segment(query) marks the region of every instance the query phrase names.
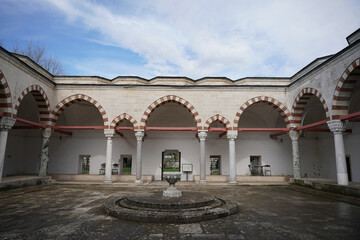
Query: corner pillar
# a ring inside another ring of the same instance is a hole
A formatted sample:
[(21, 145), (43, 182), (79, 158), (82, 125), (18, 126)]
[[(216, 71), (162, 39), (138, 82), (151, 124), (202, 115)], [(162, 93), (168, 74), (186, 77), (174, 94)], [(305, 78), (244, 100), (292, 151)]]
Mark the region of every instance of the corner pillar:
[(198, 132), (198, 136), (200, 143), (200, 183), (205, 184), (206, 182), (206, 169), (205, 152), (205, 142), (207, 135), (207, 131), (200, 131)]
[(49, 159), (49, 142), (51, 135), (52, 131), (51, 128), (47, 128), (42, 130), (42, 134), (43, 136), (40, 161), (39, 174), (37, 174), (41, 177), (45, 177), (47, 174)]
[(333, 120), (327, 122), (328, 126), (330, 130), (334, 135), (334, 140), (336, 159), (337, 179), (337, 183), (340, 185), (348, 185), (348, 179), (347, 168), (346, 164), (345, 151), (343, 137), (343, 131), (344, 133), (346, 127), (344, 122), (340, 120)]
[(136, 178), (135, 183), (139, 183), (138, 184), (142, 182), (142, 144), (144, 136), (144, 131), (135, 131), (135, 136), (137, 140), (137, 150), (136, 167)]
[(292, 142), (292, 149), (293, 163), (294, 179), (300, 179), (301, 177), (300, 157), (299, 149), (299, 145), (298, 140), (300, 136), (300, 132), (298, 131), (292, 130), (288, 132)]
[(115, 130), (113, 129), (104, 129), (104, 133), (107, 139), (106, 150), (106, 165), (105, 172), (104, 183), (111, 183), (112, 181), (111, 177), (112, 175), (112, 155), (113, 143), (113, 139), (115, 132)]
[(4, 163), (6, 147), (8, 134), (9, 129), (11, 129), (15, 123), (16, 120), (14, 118), (6, 117), (2, 117), (0, 120), (0, 183), (2, 180), (2, 176)]
[(237, 183), (236, 176), (236, 166), (235, 147), (235, 139), (237, 138), (238, 134), (239, 133), (235, 130), (231, 130), (227, 131), (227, 137), (229, 141), (229, 168), (230, 176), (229, 183), (231, 184), (235, 184)]

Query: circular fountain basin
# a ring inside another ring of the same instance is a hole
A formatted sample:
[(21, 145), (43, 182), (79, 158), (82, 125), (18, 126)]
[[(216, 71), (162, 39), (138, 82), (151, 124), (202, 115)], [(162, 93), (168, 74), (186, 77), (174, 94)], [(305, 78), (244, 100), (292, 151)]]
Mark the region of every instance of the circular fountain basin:
[(108, 214), (121, 219), (142, 222), (155, 222), (178, 223), (188, 223), (214, 219), (227, 216), (238, 212), (238, 207), (237, 203), (230, 201), (226, 201), (220, 198), (214, 197), (208, 194), (195, 192), (182, 192), (182, 196), (176, 198), (168, 197), (164, 197), (162, 191), (161, 191), (139, 196), (127, 196), (110, 199), (103, 204), (104, 208)]

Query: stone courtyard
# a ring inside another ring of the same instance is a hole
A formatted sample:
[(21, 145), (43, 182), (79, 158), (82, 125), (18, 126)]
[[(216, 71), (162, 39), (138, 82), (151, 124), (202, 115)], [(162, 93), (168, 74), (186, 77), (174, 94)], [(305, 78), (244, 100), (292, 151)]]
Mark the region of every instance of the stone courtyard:
[(154, 185), (143, 186), (125, 185), (48, 184), (44, 185), (22, 188), (0, 192), (0, 239), (146, 239), (343, 239), (358, 239), (360, 235), (360, 199), (322, 192), (302, 187), (291, 185), (267, 186), (236, 186), (224, 185), (216, 186), (186, 185), (180, 186), (182, 191), (189, 191), (206, 192), (224, 199), (236, 201), (239, 205), (240, 213), (219, 219), (188, 224), (154, 224), (121, 220), (106, 215), (101, 204), (110, 197), (134, 194), (140, 195), (145, 193), (164, 189), (164, 186)]

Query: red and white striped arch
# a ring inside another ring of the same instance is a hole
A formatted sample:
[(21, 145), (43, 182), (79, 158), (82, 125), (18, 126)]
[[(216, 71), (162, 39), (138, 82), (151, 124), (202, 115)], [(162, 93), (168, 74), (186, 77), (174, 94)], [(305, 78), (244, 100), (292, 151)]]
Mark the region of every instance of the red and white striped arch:
[(358, 58), (349, 65), (340, 78), (335, 89), (333, 97), (332, 110), (332, 119), (338, 119), (340, 116), (348, 114), (351, 95), (357, 82), (360, 81), (360, 58)]
[(66, 98), (57, 104), (53, 111), (52, 112), (51, 124), (54, 126), (59, 117), (63, 112), (66, 108), (73, 104), (78, 102), (85, 101), (90, 103), (94, 105), (99, 111), (103, 119), (104, 124), (105, 128), (108, 124), (108, 118), (105, 109), (94, 99), (86, 95), (82, 94), (76, 94)]
[(219, 114), (217, 114), (211, 117), (206, 121), (204, 126), (204, 130), (208, 130), (210, 125), (211, 125), (212, 122), (217, 121), (217, 120), (221, 122), (225, 125), (228, 130), (229, 130), (233, 129), (231, 128), (231, 124), (229, 120), (228, 120), (224, 117)]
[(186, 100), (180, 97), (173, 95), (169, 95), (162, 97), (153, 102), (145, 111), (141, 119), (140, 125), (140, 129), (144, 129), (147, 121), (151, 113), (158, 107), (162, 104), (164, 104), (167, 102), (176, 102), (182, 105), (188, 109), (191, 113), (194, 118), (195, 121), (198, 129), (200, 130), (202, 129), (201, 124), (201, 120), (199, 116), (199, 114), (193, 105), (191, 104)]
[(7, 82), (2, 72), (0, 70), (0, 112), (3, 113), (4, 116), (11, 117), (12, 115), (12, 106), (11, 95), (9, 87)]
[(327, 118), (328, 120), (330, 116), (328, 107), (325, 100), (319, 91), (315, 89), (311, 88), (304, 88), (306, 89), (302, 89), (295, 99), (294, 103), (293, 104), (291, 114), (292, 118), (291, 121), (291, 125), (292, 127), (296, 127), (301, 126), (305, 106), (308, 102), (310, 98), (314, 95), (319, 99), (324, 109)]
[(259, 96), (250, 99), (242, 105), (236, 114), (234, 121), (234, 128), (238, 127), (239, 120), (245, 109), (253, 104), (261, 102), (269, 105), (276, 109), (283, 118), (287, 127), (290, 123), (290, 111), (286, 108), (287, 107), (277, 100), (271, 97), (265, 96)]
[(49, 101), (47, 96), (45, 92), (40, 86), (36, 85), (32, 85), (28, 87), (20, 94), (20, 95), (17, 100), (17, 102), (14, 109), (14, 115), (16, 116), (18, 110), (22, 100), (27, 94), (31, 94), (34, 98), (38, 107), (40, 122), (42, 124), (46, 125), (50, 125), (50, 114), (51, 110)]
[(126, 113), (124, 113), (113, 119), (110, 125), (110, 128), (113, 129), (115, 128), (118, 123), (125, 119), (131, 122), (136, 130), (137, 127), (138, 129), (137, 122), (133, 117)]

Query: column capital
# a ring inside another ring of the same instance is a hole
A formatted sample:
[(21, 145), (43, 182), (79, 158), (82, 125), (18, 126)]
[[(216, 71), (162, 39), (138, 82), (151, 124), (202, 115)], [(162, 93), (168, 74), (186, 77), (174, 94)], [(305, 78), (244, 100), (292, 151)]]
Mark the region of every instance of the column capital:
[(337, 119), (338, 120), (332, 120), (327, 122), (329, 128), (331, 132), (336, 133), (340, 133), (345, 131), (346, 127), (346, 126), (345, 122)]
[(52, 133), (52, 129), (50, 128), (44, 128), (46, 129), (42, 129), (42, 132), (41, 130), (43, 137), (47, 137), (48, 139), (50, 137)]
[(114, 137), (115, 131), (115, 129), (104, 129), (104, 133), (107, 138), (109, 138), (110, 136), (110, 138)]
[(200, 141), (205, 141), (205, 140), (207, 136), (207, 131), (198, 131), (198, 137)]
[(236, 130), (228, 130), (227, 133), (227, 138), (230, 140), (234, 140), (236, 139), (238, 135), (238, 131)]
[(142, 141), (144, 137), (144, 131), (135, 131), (135, 137), (136, 137), (138, 141)]
[(10, 117), (6, 117), (4, 116), (0, 118), (0, 129), (11, 129), (15, 123), (16, 121), (16, 119)]
[(292, 141), (297, 140), (298, 140), (301, 134), (301, 133), (300, 131), (292, 130), (288, 132), (289, 135)]

